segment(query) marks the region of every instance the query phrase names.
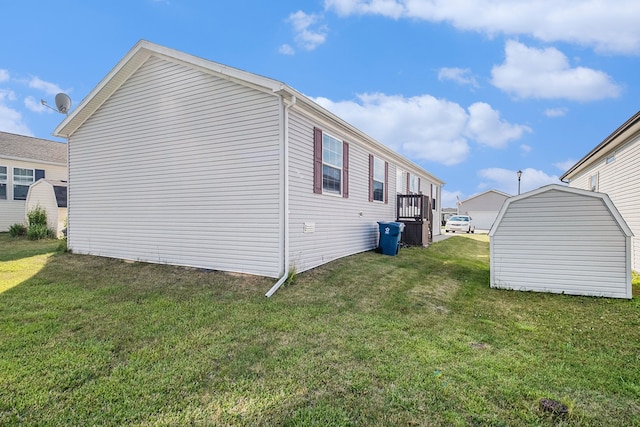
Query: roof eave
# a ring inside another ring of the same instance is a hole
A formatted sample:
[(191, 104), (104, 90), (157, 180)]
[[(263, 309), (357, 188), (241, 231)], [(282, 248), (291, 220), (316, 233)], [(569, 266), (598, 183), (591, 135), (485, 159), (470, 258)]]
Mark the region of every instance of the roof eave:
[(563, 183), (568, 178), (570, 178), (578, 172), (591, 164), (596, 159), (597, 155), (607, 150), (614, 149), (625, 142), (628, 136), (635, 133), (640, 132), (640, 111), (639, 111), (630, 118), (581, 159), (562, 175), (560, 179)]

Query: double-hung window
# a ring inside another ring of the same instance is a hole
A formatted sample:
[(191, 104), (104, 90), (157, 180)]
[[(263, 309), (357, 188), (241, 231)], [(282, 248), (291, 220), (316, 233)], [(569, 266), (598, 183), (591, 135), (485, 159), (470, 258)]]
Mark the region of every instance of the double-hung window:
[(7, 172), (7, 167), (5, 166), (0, 166), (0, 200), (6, 200), (7, 198), (7, 183), (8, 179)]
[(314, 193), (323, 194), (331, 194), (340, 195), (344, 198), (349, 198), (349, 144), (323, 132), (320, 128), (314, 128)]
[(418, 194), (419, 192), (419, 177), (415, 175), (411, 174), (409, 176), (409, 193), (412, 194)]
[(323, 132), (322, 141), (322, 169), (323, 177), (322, 182), (323, 188), (323, 192), (337, 194), (341, 194), (342, 171), (343, 163), (342, 142), (339, 140)]
[(27, 195), (28, 191), (30, 185), (34, 183), (34, 169), (17, 168), (13, 168), (13, 200), (26, 200)]
[(388, 163), (370, 154), (369, 159), (369, 201), (378, 201), (387, 203)]

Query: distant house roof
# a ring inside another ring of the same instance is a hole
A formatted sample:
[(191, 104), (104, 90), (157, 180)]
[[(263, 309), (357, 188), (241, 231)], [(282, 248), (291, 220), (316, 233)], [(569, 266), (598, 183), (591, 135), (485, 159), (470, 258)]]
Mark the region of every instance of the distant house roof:
[(65, 143), (9, 133), (5, 132), (0, 132), (0, 157), (9, 159), (30, 161), (45, 163), (58, 164), (66, 166), (67, 162), (67, 147)]
[(564, 182), (599, 159), (604, 155), (614, 150), (628, 141), (630, 136), (637, 135), (640, 130), (640, 111), (636, 113), (612, 133), (560, 177), (560, 180)]

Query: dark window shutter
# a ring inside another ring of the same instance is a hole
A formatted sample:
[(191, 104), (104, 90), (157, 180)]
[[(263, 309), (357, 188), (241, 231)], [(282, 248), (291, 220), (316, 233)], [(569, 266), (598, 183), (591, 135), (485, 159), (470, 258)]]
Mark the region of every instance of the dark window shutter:
[(385, 162), (385, 173), (384, 192), (384, 203), (387, 204), (388, 204), (388, 185), (389, 167), (388, 162)]
[(349, 195), (349, 144), (343, 141), (343, 197), (348, 199)]
[(410, 174), (411, 173), (407, 172), (406, 177), (406, 193), (407, 195), (410, 194)]
[(35, 181), (39, 181), (37, 180), (41, 179), (45, 178), (45, 170), (39, 169), (35, 169), (35, 176), (34, 174)]
[(323, 179), (322, 164), (322, 130), (314, 127), (314, 138), (313, 142), (314, 146), (314, 193), (318, 194), (322, 194), (322, 190), (323, 186), (322, 183)]
[(374, 157), (370, 153), (369, 158), (369, 202), (373, 202), (373, 187), (374, 167)]
[(418, 178), (418, 194), (421, 194), (421, 178)]

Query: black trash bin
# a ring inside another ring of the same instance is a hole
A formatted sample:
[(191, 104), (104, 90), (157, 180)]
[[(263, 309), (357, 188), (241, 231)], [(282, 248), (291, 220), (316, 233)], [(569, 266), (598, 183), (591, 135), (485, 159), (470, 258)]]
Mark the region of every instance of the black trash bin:
[(382, 254), (394, 256), (398, 254), (401, 235), (404, 227), (404, 223), (394, 222), (389, 222), (379, 221), (379, 232), (380, 236), (379, 241), (379, 248)]

